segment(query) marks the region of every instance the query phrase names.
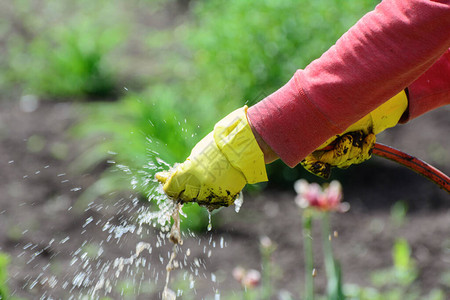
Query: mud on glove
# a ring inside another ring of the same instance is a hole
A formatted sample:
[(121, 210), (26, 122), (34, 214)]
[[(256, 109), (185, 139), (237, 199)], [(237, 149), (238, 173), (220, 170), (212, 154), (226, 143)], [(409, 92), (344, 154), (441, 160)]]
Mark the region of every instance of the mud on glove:
[(370, 158), (376, 139), (375, 135), (387, 129), (396, 125), (407, 108), (408, 104), (406, 93), (403, 91), (398, 94), (352, 125), (341, 134), (333, 137), (328, 140), (315, 151), (306, 157), (301, 163), (307, 170), (316, 175), (327, 179), (330, 175), (332, 167), (346, 168), (353, 164), (358, 164)]

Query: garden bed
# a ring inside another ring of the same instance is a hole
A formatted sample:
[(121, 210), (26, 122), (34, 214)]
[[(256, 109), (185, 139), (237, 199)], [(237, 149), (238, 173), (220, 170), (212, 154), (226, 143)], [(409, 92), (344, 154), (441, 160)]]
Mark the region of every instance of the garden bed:
[[(109, 219), (118, 224), (121, 218), (131, 223), (135, 209), (123, 209), (132, 202), (131, 192), (97, 199), (87, 206), (77, 206), (77, 198), (97, 179), (103, 170), (101, 166), (89, 173), (77, 174), (71, 164), (85, 147), (67, 134), (68, 130), (79, 117), (79, 107), (69, 103), (53, 102), (42, 102), (35, 111), (25, 112), (20, 109), (19, 102), (4, 98), (0, 103), (1, 136), (0, 157), (1, 178), (0, 187), (0, 250), (7, 253), (11, 259), (8, 284), (13, 295), (31, 299), (43, 296), (66, 299), (71, 296), (88, 291), (74, 284), (74, 277), (82, 270), (81, 265), (73, 260), (78, 249), (91, 253), (93, 262), (104, 262), (131, 255), (141, 238), (137, 234), (127, 233), (119, 240), (106, 241), (108, 235), (101, 227)], [(342, 265), (345, 282), (366, 286), (372, 285), (371, 277), (374, 271), (389, 268), (392, 264), (391, 252), (394, 241), (399, 237), (406, 238), (412, 248), (412, 257), (417, 263), (419, 276), (414, 285), (424, 293), (437, 287), (449, 293), (448, 271), (450, 267), (450, 203), (448, 195), (421, 177), (402, 167), (381, 159), (372, 159), (371, 162), (339, 172), (344, 188), (344, 198), (353, 206), (348, 213), (332, 216), (332, 228), (338, 232), (338, 237), (334, 239), (334, 250)], [(246, 195), (243, 207), (237, 215), (232, 208), (223, 209), (213, 217), (214, 230), (186, 238), (181, 252), (191, 251), (188, 262), (200, 257), (202, 264), (195, 286), (197, 294), (194, 299), (200, 299), (205, 295), (213, 296), (216, 289), (224, 296), (240, 292), (240, 285), (232, 278), (232, 270), (237, 266), (261, 270), (260, 238), (267, 235), (277, 247), (271, 259), (280, 271), (275, 283), (277, 290), (287, 290), (297, 296), (303, 280), (303, 262), (300, 213), (294, 202), (293, 190), (281, 191), (270, 189), (255, 195)], [(447, 108), (443, 108), (416, 120), (412, 124), (392, 130), (381, 138), (385, 142), (428, 160), (448, 173), (449, 143), (446, 133), (450, 128)], [(137, 279), (125, 272), (115, 279), (110, 297), (114, 298), (147, 299), (162, 291), (167, 253), (171, 246), (167, 244), (146, 257), (153, 266)], [(407, 217), (398, 224), (391, 208), (398, 201), (403, 201), (408, 208)], [(185, 295), (190, 294), (189, 280), (182, 280), (183, 271), (175, 270), (171, 286), (186, 289)], [(317, 251), (317, 281), (322, 291), (325, 285), (319, 244), (315, 244)], [(143, 239), (153, 245), (159, 234), (158, 230), (149, 228)], [(90, 276), (97, 281), (95, 266)], [(101, 249), (101, 255), (94, 259)]]

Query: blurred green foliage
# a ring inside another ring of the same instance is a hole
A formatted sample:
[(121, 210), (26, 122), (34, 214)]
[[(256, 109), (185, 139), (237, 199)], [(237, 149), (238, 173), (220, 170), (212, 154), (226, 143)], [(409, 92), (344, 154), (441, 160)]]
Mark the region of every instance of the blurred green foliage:
[[(184, 160), (194, 145), (211, 130), (216, 122), (233, 110), (245, 104), (251, 105), (282, 86), (296, 71), (318, 57), (367, 11), (374, 7), (377, 2), (366, 0), (354, 1), (324, 0), (309, 2), (291, 0), (281, 1), (266, 0), (257, 2), (237, 0), (227, 1), (210, 0), (191, 2), (188, 20), (167, 30), (151, 29), (146, 41), (153, 64), (146, 89), (140, 92), (126, 92), (120, 101), (107, 104), (92, 104), (89, 119), (78, 132), (89, 135), (107, 137), (105, 141), (88, 151), (83, 159), (89, 165), (104, 158), (107, 149), (116, 152), (116, 160), (138, 169), (149, 160), (158, 157), (170, 164)], [(276, 168), (274, 175), (284, 177), (283, 168)]]
[[(351, 300), (393, 300), (402, 299), (417, 300), (421, 299), (428, 300), (445, 300), (445, 292), (441, 289), (435, 288), (426, 293), (422, 291), (420, 286), (413, 283), (419, 277), (419, 270), (412, 256), (412, 251), (407, 240), (402, 238), (398, 238), (393, 245), (392, 254), (393, 265), (387, 269), (373, 271), (371, 275), (373, 284), (376, 288), (363, 287), (352, 284), (345, 286), (346, 295), (346, 299)], [(392, 221), (395, 225), (395, 220)]]
[(123, 23), (116, 23), (117, 16), (120, 10), (109, 1), (46, 1), (14, 0), (9, 3), (11, 12), (7, 17), (10, 21), (10, 28), (5, 28), (6, 64), (8, 70), (0, 82), (5, 86), (19, 85), (25, 92), (48, 98), (74, 97), (93, 96), (103, 96), (112, 94), (115, 85), (113, 72), (114, 68), (111, 61), (107, 61), (108, 55), (124, 38), (126, 28)]
[(8, 299), (9, 297), (9, 288), (7, 283), (8, 279), (8, 267), (10, 260), (9, 256), (7, 254), (0, 252), (0, 299)]
[[(370, 0), (346, 1), (336, 0), (299, 1), (295, 0), (276, 1), (272, 0), (190, 1), (188, 11), (179, 19), (179, 11), (171, 15), (166, 13), (167, 7), (177, 5), (180, 1), (147, 0), (49, 1), (13, 0), (8, 3), (10, 26), (0, 28), (6, 37), (3, 41), (8, 51), (0, 64), (6, 64), (8, 71), (0, 80), (0, 84), (19, 84), (25, 93), (31, 93), (45, 98), (70, 99), (116, 94), (120, 70), (124, 65), (114, 53), (118, 49), (130, 56), (144, 48), (146, 52), (148, 73), (141, 78), (148, 85), (142, 90), (124, 91), (120, 101), (105, 103), (90, 103), (82, 108), (87, 120), (76, 129), (78, 134), (93, 141), (73, 166), (81, 170), (93, 168), (109, 159), (137, 170), (152, 163), (158, 169), (183, 161), (197, 142), (212, 129), (216, 122), (233, 110), (246, 104), (252, 105), (277, 89), (290, 79), (295, 71), (319, 56), (365, 13), (374, 7), (378, 1)], [(92, 196), (120, 188), (126, 181), (115, 172), (106, 172), (104, 177), (87, 192)], [(278, 163), (269, 167), (269, 177), (291, 182), (298, 177), (298, 172)], [(158, 19), (159, 15), (175, 16), (173, 20)], [(131, 10), (139, 10), (141, 14), (132, 15)], [(160, 24), (152, 24), (153, 20), (159, 20)]]
[(392, 223), (396, 225), (398, 227), (402, 226), (405, 222), (408, 208), (407, 204), (403, 201), (398, 201), (392, 205), (390, 213)]
[[(78, 134), (99, 142), (87, 149), (75, 165), (81, 169), (90, 168), (111, 158), (110, 153), (114, 153), (113, 160), (136, 171), (150, 163), (159, 170), (168, 167), (163, 162), (172, 165), (185, 159), (194, 145), (211, 130), (216, 122), (229, 113), (245, 104), (252, 105), (274, 91), (287, 82), (297, 69), (306, 66), (309, 62), (318, 57), (328, 48), (354, 23), (375, 5), (374, 1), (364, 0), (354, 1), (324, 0), (309, 2), (292, 0), (280, 1), (267, 0), (255, 2), (238, 0), (226, 1), (191, 1), (187, 19), (180, 23), (176, 22), (167, 29), (148, 28), (148, 36), (145, 41), (151, 63), (147, 88), (141, 91), (125, 91), (121, 101), (110, 103), (92, 103), (89, 108), (87, 120), (77, 128)], [(287, 167), (277, 164), (269, 168), (269, 177), (281, 177), (291, 183), (295, 178)], [(119, 178), (117, 173), (107, 172), (101, 181), (103, 186), (117, 187), (127, 183)], [(190, 207), (190, 213), (197, 211), (196, 219), (207, 221), (205, 214), (197, 207)], [(109, 192), (90, 189), (89, 194)], [(156, 11), (165, 7), (159, 2)], [(155, 11), (155, 3), (148, 3)], [(145, 187), (145, 192), (153, 189)]]
[[(113, 152), (115, 161), (137, 170), (150, 163), (159, 170), (167, 167), (162, 161), (170, 165), (185, 160), (194, 145), (211, 130), (216, 122), (229, 113), (245, 104), (252, 105), (277, 89), (287, 82), (298, 68), (302, 68), (325, 51), (354, 23), (365, 13), (374, 7), (377, 1), (369, 0), (348, 1), (334, 0), (303, 1), (291, 0), (280, 1), (266, 0), (256, 2), (247, 0), (227, 0), (191, 1), (187, 21), (172, 25), (169, 29), (148, 29), (148, 36), (145, 40), (152, 64), (147, 87), (141, 91), (125, 91), (119, 102), (90, 104), (87, 120), (76, 130), (80, 135), (96, 140), (102, 140), (85, 151), (76, 164), (80, 169), (92, 167), (110, 158), (109, 153)], [(269, 176), (284, 179), (291, 183), (296, 177), (289, 168), (276, 164), (268, 168)], [(109, 186), (118, 187), (117, 174), (108, 172), (104, 180), (111, 180)], [(203, 214), (200, 219), (206, 220)]]
[(414, 260), (411, 256), (411, 249), (407, 240), (400, 238), (395, 241), (392, 251), (393, 264), (392, 268), (375, 272), (372, 275), (372, 279), (375, 285), (379, 286), (394, 285), (409, 287), (418, 276), (418, 270), (416, 264)]

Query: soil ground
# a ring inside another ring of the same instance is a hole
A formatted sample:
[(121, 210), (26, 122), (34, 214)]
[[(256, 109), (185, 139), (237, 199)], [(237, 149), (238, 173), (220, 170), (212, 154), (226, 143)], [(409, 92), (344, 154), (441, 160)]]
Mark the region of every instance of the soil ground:
[[(160, 237), (159, 231), (150, 227), (138, 234), (131, 228), (119, 238), (113, 237), (103, 225), (132, 224), (141, 204), (135, 201), (132, 193), (119, 193), (100, 198), (89, 204), (78, 204), (80, 195), (99, 178), (102, 168), (81, 174), (74, 172), (73, 163), (85, 146), (69, 134), (71, 126), (80, 118), (78, 109), (71, 103), (43, 102), (33, 112), (25, 112), (16, 98), (0, 100), (0, 250), (10, 255), (9, 284), (12, 295), (29, 299), (47, 298), (58, 299), (78, 298), (102, 280), (101, 274), (111, 282), (111, 291), (108, 295), (114, 299), (159, 299), (164, 282), (165, 267), (171, 245)], [(425, 292), (437, 287), (450, 294), (450, 283), (442, 277), (450, 271), (450, 196), (435, 185), (405, 168), (377, 157), (366, 163), (337, 173), (344, 187), (345, 200), (353, 207), (348, 213), (332, 215), (332, 228), (338, 232), (338, 237), (333, 239), (335, 254), (342, 264), (345, 282), (370, 287), (372, 272), (392, 266), (391, 249), (396, 238), (405, 237), (410, 244), (420, 274), (414, 285)], [(259, 194), (247, 194), (241, 210), (237, 215), (232, 208), (223, 209), (213, 217), (214, 228), (211, 232), (197, 234), (196, 238), (186, 234), (179, 257), (187, 263), (185, 269), (173, 271), (171, 287), (186, 289), (184, 299), (211, 299), (217, 289), (223, 295), (229, 295), (241, 288), (231, 275), (234, 267), (261, 269), (260, 238), (267, 235), (276, 246), (272, 261), (280, 270), (276, 282), (277, 290), (286, 290), (297, 296), (303, 280), (303, 262), (300, 214), (293, 200), (295, 196), (292, 189), (280, 190), (269, 189)], [(426, 160), (445, 172), (450, 173), (449, 107), (444, 107), (415, 120), (409, 124), (392, 129), (382, 135), (380, 140)], [(129, 258), (141, 240), (152, 245), (152, 253), (145, 252), (146, 265), (141, 267), (127, 266), (116, 276), (115, 260), (120, 257)], [(319, 227), (314, 236), (318, 287), (324, 289), (324, 272), (321, 259)], [(406, 218), (401, 225), (392, 221), (391, 207), (401, 199), (408, 207)], [(189, 289), (189, 278), (183, 279), (184, 270), (195, 276), (195, 289)], [(189, 298), (188, 294), (195, 291), (193, 298)], [(104, 288), (95, 294), (101, 296)]]
[[(80, 299), (84, 295), (92, 296), (92, 288), (99, 287), (94, 296), (108, 296), (114, 299), (160, 299), (165, 279), (165, 268), (172, 245), (162, 237), (159, 230), (149, 227), (138, 233), (132, 226), (139, 210), (145, 206), (130, 192), (119, 192), (97, 198), (88, 203), (80, 200), (86, 190), (99, 179), (105, 165), (84, 173), (76, 172), (77, 159), (87, 145), (71, 136), (70, 129), (82, 116), (77, 104), (42, 100), (35, 110), (18, 97), (2, 95), (0, 99), (0, 250), (10, 256), (8, 285), (13, 296), (28, 299)], [(351, 204), (351, 210), (345, 214), (333, 215), (331, 221), (333, 230), (339, 233), (333, 240), (334, 251), (343, 266), (344, 282), (370, 287), (372, 272), (392, 266), (391, 250), (395, 240), (400, 237), (406, 238), (412, 248), (412, 256), (419, 270), (419, 278), (412, 284), (424, 293), (438, 287), (450, 295), (450, 196), (435, 185), (405, 168), (388, 161), (374, 157), (364, 164), (335, 172), (344, 187), (344, 199)], [(183, 270), (174, 270), (170, 287), (185, 290), (182, 299), (212, 299), (218, 290), (223, 296), (237, 294), (242, 287), (233, 279), (232, 271), (237, 266), (261, 271), (260, 237), (267, 236), (277, 245), (271, 261), (279, 269), (275, 283), (277, 291), (286, 290), (298, 297), (304, 279), (300, 212), (294, 202), (295, 195), (291, 186), (281, 190), (270, 187), (259, 194), (246, 194), (244, 204), (237, 215), (232, 208), (224, 209), (213, 216), (213, 231), (194, 235), (186, 234), (178, 256), (185, 265)], [(391, 129), (379, 136), (379, 140), (425, 160), (449, 174), (450, 170), (450, 106), (426, 114), (406, 125)], [(145, 251), (141, 254), (140, 266), (125, 266), (120, 273), (114, 263), (120, 258), (131, 258), (140, 242), (149, 243), (153, 252)], [(318, 289), (323, 291), (325, 285), (320, 246), (320, 228), (316, 225), (313, 237), (316, 259)], [(405, 219), (400, 225), (393, 221), (391, 209), (400, 200), (409, 208)], [(141, 17), (144, 26), (163, 26), (173, 15), (156, 18)], [(137, 57), (136, 61), (127, 61), (133, 74), (148, 71)], [(106, 223), (123, 229), (120, 237), (105, 227)], [(189, 275), (183, 278), (186, 270), (195, 280), (194, 288), (190, 289)], [(108, 293), (104, 292), (107, 285), (112, 290)]]

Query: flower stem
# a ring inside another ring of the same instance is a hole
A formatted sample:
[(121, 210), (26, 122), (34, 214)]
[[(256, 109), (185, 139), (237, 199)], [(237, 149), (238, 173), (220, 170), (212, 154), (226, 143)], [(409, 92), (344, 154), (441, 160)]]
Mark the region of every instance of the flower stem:
[(267, 248), (261, 247), (262, 261), (262, 282), (260, 299), (266, 300), (270, 300), (272, 297), (273, 292), (272, 289), (272, 272), (271, 257), (273, 250), (269, 248)]
[(328, 299), (333, 300), (340, 300), (344, 299), (343, 291), (342, 290), (341, 273), (340, 268), (335, 259), (334, 259), (331, 241), (329, 214), (327, 211), (322, 214), (322, 231), (323, 247), (325, 267), (327, 278), (327, 285)]
[(312, 235), (312, 230), (311, 232), (312, 225), (312, 217), (309, 211), (305, 210), (303, 214), (303, 242), (304, 246), (305, 266), (305, 300), (314, 300), (314, 288), (313, 267), (313, 258)]

